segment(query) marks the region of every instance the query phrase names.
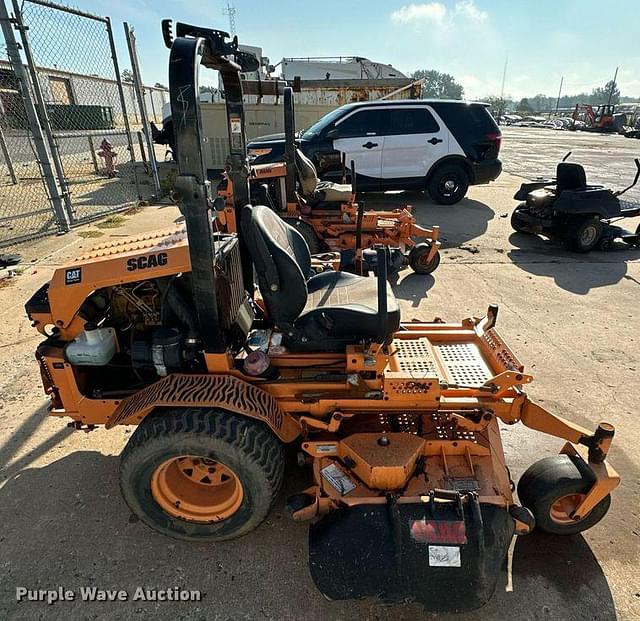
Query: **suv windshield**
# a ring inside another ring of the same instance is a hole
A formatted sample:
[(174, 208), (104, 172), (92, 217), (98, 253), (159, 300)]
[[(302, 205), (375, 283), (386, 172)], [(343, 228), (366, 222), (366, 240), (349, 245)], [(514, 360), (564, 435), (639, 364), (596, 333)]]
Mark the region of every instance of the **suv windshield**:
[(310, 139), (318, 137), (323, 129), (330, 124), (345, 112), (345, 107), (339, 107), (320, 118), (317, 122), (303, 132), (301, 138)]

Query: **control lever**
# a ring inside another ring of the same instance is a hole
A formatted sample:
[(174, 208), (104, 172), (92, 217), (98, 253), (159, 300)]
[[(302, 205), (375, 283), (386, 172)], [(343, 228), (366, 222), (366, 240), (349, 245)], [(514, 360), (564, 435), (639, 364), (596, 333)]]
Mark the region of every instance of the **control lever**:
[(380, 343), (384, 345), (387, 338), (387, 318), (388, 314), (387, 297), (387, 280), (388, 248), (385, 246), (376, 246), (376, 253), (377, 283), (377, 294), (378, 302), (377, 306), (378, 314), (378, 338)]

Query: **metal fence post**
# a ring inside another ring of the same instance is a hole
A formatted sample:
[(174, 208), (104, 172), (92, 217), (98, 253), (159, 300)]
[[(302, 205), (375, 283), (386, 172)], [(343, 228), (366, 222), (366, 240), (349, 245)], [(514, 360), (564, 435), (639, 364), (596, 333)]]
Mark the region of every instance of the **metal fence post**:
[(99, 172), (99, 168), (97, 160), (95, 147), (92, 136), (88, 134), (88, 141), (89, 147), (94, 169), (96, 174), (100, 173)]
[(154, 146), (151, 134), (146, 104), (144, 97), (144, 90), (138, 62), (135, 39), (135, 35), (129, 27), (128, 22), (123, 23), (131, 63), (135, 93), (137, 97), (142, 121), (143, 131), (147, 143), (148, 159), (150, 166), (153, 179), (156, 196), (160, 194), (160, 186), (157, 163)]
[(36, 67), (25, 27), (23, 22), (21, 10), (17, 0), (12, 0), (17, 27), (20, 33), (24, 53), (31, 79), (31, 83), (42, 128), (49, 144), (51, 156), (57, 176), (69, 222), (73, 223), (74, 215), (69, 191), (58, 147), (53, 134)]
[(52, 169), (50, 156), (35, 105), (31, 97), (31, 92), (29, 88), (29, 79), (21, 59), (18, 45), (12, 29), (12, 23), (22, 26), (18, 20), (11, 19), (5, 5), (4, 0), (0, 0), (0, 23), (6, 43), (8, 56), (14, 72), (21, 89), (30, 130), (33, 135), (37, 156), (59, 231), (67, 233), (70, 229), (68, 216), (63, 205), (62, 196)]
[(19, 183), (18, 179), (16, 175), (12, 160), (7, 146), (5, 138), (4, 133), (0, 127), (0, 149), (6, 162), (9, 174), (14, 185)]
[(121, 78), (113, 34), (111, 26), (111, 22), (109, 17), (105, 17), (106, 26), (116, 78), (125, 129), (127, 135), (128, 147), (130, 151), (131, 161), (133, 168), (134, 176), (134, 180), (138, 197), (138, 200), (142, 200), (136, 166), (135, 154), (129, 121), (127, 113), (124, 91)]

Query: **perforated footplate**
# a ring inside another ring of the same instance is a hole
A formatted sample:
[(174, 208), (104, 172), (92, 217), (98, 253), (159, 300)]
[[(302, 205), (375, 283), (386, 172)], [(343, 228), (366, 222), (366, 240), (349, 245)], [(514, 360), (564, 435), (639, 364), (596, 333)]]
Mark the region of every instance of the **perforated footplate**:
[(420, 338), (418, 339), (398, 339), (393, 342), (396, 349), (396, 358), (398, 365), (398, 371), (405, 372), (410, 376), (429, 377), (438, 377), (436, 364), (431, 349), (428, 338)]
[(482, 385), (492, 377), (492, 373), (482, 357), (481, 353), (476, 345), (471, 343), (442, 343), (433, 346), (436, 351), (446, 370), (447, 377), (447, 381), (451, 383), (467, 386), (478, 386)]

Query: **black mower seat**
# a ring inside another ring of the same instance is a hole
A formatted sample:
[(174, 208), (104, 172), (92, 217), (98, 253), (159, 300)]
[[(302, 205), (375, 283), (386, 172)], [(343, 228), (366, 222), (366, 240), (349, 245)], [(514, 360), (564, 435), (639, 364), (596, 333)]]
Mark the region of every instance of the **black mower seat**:
[(586, 174), (582, 165), (575, 163), (565, 162), (561, 162), (557, 164), (556, 179), (556, 185), (558, 192), (569, 190), (585, 188), (587, 184), (586, 181)]
[(317, 173), (314, 164), (297, 148), (295, 154), (296, 164), (301, 190), (303, 197), (312, 203), (345, 203), (350, 201), (352, 196), (352, 186), (349, 184), (338, 184), (328, 181), (319, 181)]
[(383, 328), (378, 313), (376, 280), (343, 272), (326, 272), (311, 277), (309, 249), (301, 234), (265, 206), (248, 207), (243, 211), (242, 228), (258, 277), (258, 284), (270, 318), (285, 334), (285, 345), (291, 349), (310, 349), (333, 350), (364, 340), (386, 340), (400, 327), (400, 307), (391, 291), (387, 288), (387, 315)]
[[(367, 338), (375, 338), (379, 331), (379, 327), (376, 279), (363, 277), (345, 272), (328, 271), (312, 277), (307, 283), (308, 297), (304, 308), (295, 325), (305, 326), (310, 322), (326, 322), (331, 325), (331, 336), (342, 339), (357, 334)], [(387, 291), (387, 318), (385, 330), (388, 336), (398, 329), (400, 321), (400, 311), (397, 301), (390, 288)]]

